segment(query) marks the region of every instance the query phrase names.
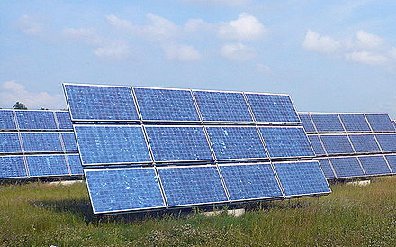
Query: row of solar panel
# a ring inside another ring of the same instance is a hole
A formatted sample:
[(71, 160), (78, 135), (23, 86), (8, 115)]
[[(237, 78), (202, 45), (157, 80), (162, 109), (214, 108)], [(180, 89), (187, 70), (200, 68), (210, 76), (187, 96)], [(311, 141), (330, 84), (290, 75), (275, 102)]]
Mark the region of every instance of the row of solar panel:
[(82, 175), (83, 171), (79, 156), (78, 154), (71, 154), (67, 155), (61, 154), (53, 154), (49, 155), (20, 155), (4, 156), (0, 156), (0, 178), (19, 178), (40, 177), (61, 176), (65, 176)]
[(308, 113), (299, 113), (300, 118), (302, 122), (304, 128), (307, 133), (315, 133), (338, 132), (363, 132), (361, 133), (369, 132), (373, 133), (386, 132), (396, 132), (396, 128), (393, 125), (390, 118), (388, 114), (362, 114), (352, 113), (340, 114), (336, 114)]
[(374, 153), (381, 153), (396, 152), (396, 134), (389, 133), (387, 134), (328, 134), (324, 135), (308, 134), (309, 139), (316, 155), (317, 156), (344, 154)]
[(170, 122), (188, 122), (247, 123), (300, 123), (299, 118), (288, 95), (279, 95), (217, 91), (205, 91), (177, 89), (141, 88), (135, 87), (91, 86), (64, 84), (65, 92), (73, 121), (125, 121)]
[[(78, 143), (83, 165), (146, 163), (154, 162), (158, 163), (165, 162), (170, 163), (178, 161), (203, 161), (207, 162), (215, 160), (220, 161), (247, 160), (262, 160), (268, 159), (268, 154), (271, 159), (284, 158), (313, 157), (314, 153), (304, 132), (302, 127), (277, 127), (223, 126), (212, 126), (208, 127), (192, 126), (147, 125), (143, 127), (139, 125), (88, 125), (76, 124), (75, 131), (78, 139)], [(150, 149), (153, 156), (153, 161), (150, 155)]]
[(303, 162), (274, 163), (273, 167), (268, 163), (214, 165), (152, 168), (152, 167), (101, 169), (85, 169), (85, 175), (87, 179), (87, 184), (95, 214), (148, 209), (210, 204), (235, 202), (251, 200), (285, 198), (297, 196), (329, 193), (330, 189), (316, 161), (307, 161)]
[(374, 176), (396, 174), (396, 154), (391, 154), (387, 155), (372, 155), (358, 156), (340, 157), (324, 158), (319, 159), (320, 165), (327, 179), (361, 177)]
[(0, 130), (71, 130), (73, 129), (69, 113), (66, 111), (52, 111), (36, 110), (38, 111), (30, 110), (0, 110)]
[(0, 154), (9, 154), (26, 153), (49, 152), (66, 153), (77, 152), (77, 146), (75, 137), (74, 132), (0, 132)]

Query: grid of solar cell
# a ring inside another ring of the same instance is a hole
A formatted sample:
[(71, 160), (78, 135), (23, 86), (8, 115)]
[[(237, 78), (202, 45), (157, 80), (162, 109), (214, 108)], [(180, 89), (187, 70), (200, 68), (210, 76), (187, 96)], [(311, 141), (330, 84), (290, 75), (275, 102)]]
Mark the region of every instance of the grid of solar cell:
[(321, 141), (319, 137), (319, 135), (309, 135), (308, 138), (312, 145), (314, 152), (316, 155), (317, 156), (326, 155), (326, 152), (323, 147)]
[(320, 135), (320, 138), (322, 142), (324, 147), (328, 154), (347, 154), (354, 153), (353, 147), (352, 147), (347, 135)]
[(338, 157), (336, 158), (330, 158), (331, 164), (334, 170), (337, 177), (338, 178), (347, 178), (358, 177), (362, 177), (365, 175), (363, 170), (357, 158), (355, 157)]
[(24, 130), (53, 130), (57, 129), (57, 127), (54, 114), (52, 111), (36, 111), (20, 110), (16, 110), (15, 113), (18, 124), (19, 129)]
[(385, 155), (385, 157), (389, 165), (392, 170), (393, 173), (396, 173), (396, 154), (392, 154), (394, 155)]
[(319, 133), (324, 132), (344, 132), (344, 129), (342, 124), (339, 119), (337, 114), (311, 114), (311, 117), (316, 128), (316, 129)]
[(396, 133), (394, 134), (376, 134), (375, 136), (383, 152), (396, 152)]
[(367, 176), (368, 175), (380, 175), (388, 174), (392, 173), (388, 166), (386, 161), (382, 155), (378, 156), (364, 156), (358, 157), (359, 160)]
[(75, 154), (71, 155), (67, 155), (67, 162), (69, 166), (70, 170), (70, 174), (73, 175), (80, 175), (84, 173), (81, 162), (80, 158), (78, 154)]
[(371, 132), (370, 126), (369, 126), (364, 114), (339, 114), (339, 116), (344, 126), (346, 131), (351, 132)]
[(14, 118), (14, 112), (10, 110), (0, 110), (0, 130), (17, 130)]
[(380, 149), (375, 139), (374, 135), (370, 134), (351, 134), (353, 135), (349, 135), (349, 137), (356, 152), (361, 153), (367, 153), (380, 152)]
[(372, 130), (375, 132), (395, 132), (395, 129), (391, 122), (391, 120), (388, 114), (365, 114), (366, 118), (368, 121), (370, 125)]
[(27, 176), (27, 174), (24, 162), (23, 156), (0, 156), (0, 178), (22, 178)]
[(73, 132), (67, 132), (65, 133), (61, 133), (61, 136), (65, 151), (69, 152), (78, 152), (77, 144), (75, 136)]
[(4, 133), (0, 133), (0, 153), (21, 153), (22, 151), (18, 133), (12, 133), (6, 132)]
[(29, 133), (21, 133), (22, 144), (24, 152), (62, 152), (63, 150), (60, 141), (60, 137), (59, 133), (52, 133), (44, 132), (46, 133), (41, 132), (39, 133), (35, 132), (31, 132)]
[(64, 112), (58, 111), (56, 112), (55, 112), (58, 124), (58, 129), (63, 130), (72, 130), (73, 128), (69, 112)]
[(303, 126), (304, 130), (308, 133), (312, 133), (316, 132), (315, 127), (313, 124), (310, 114), (304, 113), (300, 113), (299, 116)]
[(70, 174), (67, 167), (66, 160), (64, 155), (32, 155), (30, 156), (26, 156), (27, 163), (29, 168), (30, 176), (33, 177), (37, 177), (58, 176), (66, 176)]
[(328, 179), (332, 179), (336, 178), (336, 177), (333, 170), (332, 169), (330, 162), (330, 160), (326, 158), (327, 159), (320, 159), (318, 160), (321, 168), (324, 173), (325, 177)]

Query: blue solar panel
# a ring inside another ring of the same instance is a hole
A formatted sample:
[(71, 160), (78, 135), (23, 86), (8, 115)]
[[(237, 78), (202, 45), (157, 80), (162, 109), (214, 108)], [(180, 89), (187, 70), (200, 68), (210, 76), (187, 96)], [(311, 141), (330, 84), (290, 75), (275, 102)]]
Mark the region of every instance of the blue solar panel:
[(395, 154), (393, 155), (385, 155), (385, 157), (387, 161), (393, 172), (394, 173), (396, 173), (396, 156)]
[(18, 133), (0, 133), (0, 153), (18, 153), (22, 152), (20, 143)]
[(323, 147), (319, 137), (318, 135), (308, 135), (308, 137), (312, 145), (314, 151), (316, 155), (316, 156), (325, 155), (326, 155), (326, 153)]
[(349, 154), (354, 153), (354, 151), (351, 145), (347, 136), (348, 135), (321, 135), (320, 137), (324, 147), (328, 154)]
[(329, 159), (319, 159), (319, 163), (322, 170), (324, 174), (327, 179), (334, 179), (335, 177), (334, 171), (332, 170), (331, 165)]
[(67, 152), (76, 152), (78, 151), (77, 147), (77, 143), (76, 141), (74, 132), (71, 132), (67, 133), (61, 133), (61, 135), (64, 145), (66, 153)]
[(224, 180), (227, 188), (230, 195), (230, 200), (244, 200), (264, 198), (270, 198), (281, 197), (282, 193), (280, 188), (275, 177), (275, 174), (270, 164), (255, 164), (249, 165), (229, 165), (220, 167), (221, 173)]
[(380, 149), (374, 137), (374, 135), (370, 134), (355, 134), (353, 135), (349, 135), (349, 137), (356, 152), (361, 153), (378, 152), (381, 150)]
[(14, 119), (14, 115), (13, 111), (9, 110), (0, 110), (0, 130), (14, 130), (16, 129), (16, 125)]
[(202, 115), (203, 121), (214, 121), (219, 122), (223, 121), (230, 122), (253, 122), (249, 112), (247, 104), (242, 93), (215, 92), (203, 91), (194, 91), (194, 96), (196, 100)]
[(339, 119), (337, 114), (311, 114), (311, 117), (315, 125), (318, 132), (341, 132), (345, 131)]
[(92, 126), (86, 125), (76, 125), (75, 130), (78, 140), (79, 150), (83, 161), (83, 165), (96, 164), (132, 163), (133, 162), (149, 162), (150, 158), (147, 145), (143, 133), (142, 128), (139, 126), (115, 125), (117, 126), (103, 125)]
[(393, 124), (396, 131), (396, 121), (392, 121)]
[(319, 161), (307, 161), (303, 162), (279, 163), (274, 164), (277, 174), (284, 190), (285, 197), (292, 196), (307, 195), (325, 193), (329, 193), (331, 192), (328, 184), (319, 165)]
[(370, 126), (368, 124), (364, 115), (365, 114), (340, 114), (339, 117), (340, 117), (342, 122), (345, 127), (346, 131), (351, 132), (371, 132)]
[(60, 141), (59, 133), (52, 133), (44, 132), (36, 133), (38, 132), (34, 133), (21, 133), (23, 148), (25, 152), (63, 152), (62, 147)]
[(32, 111), (16, 110), (15, 112), (19, 128), (19, 129), (26, 130), (46, 130), (57, 129), (57, 126), (55, 120), (54, 114), (53, 112), (45, 111)]
[(149, 142), (152, 150), (155, 161), (185, 161), (204, 160), (208, 161), (212, 160), (211, 152), (202, 127), (167, 127), (163, 126), (159, 127), (149, 126), (146, 130), (149, 138)]
[(226, 195), (218, 172), (216, 166), (198, 167), (173, 168), (159, 168), (158, 170), (167, 200), (168, 206), (183, 206), (224, 202), (228, 200)]
[(260, 139), (256, 127), (210, 127), (207, 128), (215, 155), (216, 155), (217, 160), (226, 160), (249, 159), (254, 159), (267, 158), (264, 147)]
[(315, 133), (316, 131), (314, 126), (310, 115), (309, 114), (301, 113), (300, 112), (299, 116), (301, 120), (304, 130), (308, 133)]
[(272, 127), (261, 127), (260, 130), (264, 138), (266, 145), (268, 151), (271, 158), (302, 157), (310, 156), (314, 156), (314, 154), (308, 139), (305, 133), (302, 128)]
[(137, 120), (139, 119), (134, 101), (132, 95), (132, 91), (130, 87), (94, 86), (82, 86), (65, 84), (65, 90), (71, 115), (74, 120), (102, 120), (106, 121), (109, 120), (113, 121), (122, 120)]
[(330, 160), (336, 174), (337, 178), (343, 178), (360, 177), (364, 176), (364, 172), (361, 167), (356, 157), (345, 157), (343, 158), (330, 158)]
[(72, 130), (73, 128), (71, 120), (69, 113), (70, 112), (55, 112), (58, 124), (58, 128), (64, 130)]
[(388, 114), (365, 114), (368, 121), (371, 127), (374, 132), (395, 132), (395, 129)]
[(70, 170), (71, 175), (83, 175), (83, 170), (80, 158), (78, 154), (74, 154), (76, 155), (67, 155), (67, 159)]
[(385, 152), (396, 152), (396, 134), (376, 134), (375, 136), (377, 140), (380, 145), (382, 150)]
[(0, 178), (22, 178), (27, 176), (27, 175), (24, 163), (23, 156), (1, 156), (0, 159)]
[(136, 168), (134, 169), (102, 169), (92, 170), (86, 169), (85, 173), (87, 185), (95, 214), (100, 213), (107, 213), (131, 210), (138, 210), (165, 207), (160, 190), (154, 168)]
[(256, 94), (252, 94), (248, 93), (250, 94), (246, 94), (248, 101), (257, 122), (282, 123), (296, 123), (300, 122), (299, 118), (295, 110), (292, 102), (289, 96), (285, 95), (276, 95)]
[(31, 177), (50, 176), (61, 176), (70, 175), (66, 164), (66, 160), (64, 155), (38, 155), (36, 156), (26, 156), (28, 166)]
[(141, 114), (143, 120), (172, 121), (199, 121), (199, 119), (190, 90), (176, 90), (164, 89), (142, 88), (134, 88), (134, 90)]
[(373, 175), (390, 174), (391, 172), (383, 156), (362, 156), (358, 158), (365, 171), (366, 175)]

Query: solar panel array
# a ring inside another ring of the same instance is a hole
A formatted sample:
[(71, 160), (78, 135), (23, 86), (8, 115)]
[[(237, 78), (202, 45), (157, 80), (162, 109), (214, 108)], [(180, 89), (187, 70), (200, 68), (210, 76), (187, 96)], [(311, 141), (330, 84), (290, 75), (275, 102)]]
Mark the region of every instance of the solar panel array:
[(300, 113), (300, 118), (323, 171), (328, 179), (338, 179), (387, 175), (396, 174), (396, 129), (388, 115), (389, 114), (374, 114), (352, 113), (337, 114), (333, 113)]
[(330, 189), (317, 161), (313, 161), (314, 154), (289, 96), (268, 94), (193, 90), (64, 84), (64, 88), (76, 135), (80, 154), (94, 213), (108, 213), (165, 208), (232, 203), (244, 201), (296, 197), (294, 196), (328, 194)]
[(30, 110), (2, 110), (0, 112), (0, 179), (13, 179), (17, 178), (22, 179), (37, 177), (58, 177), (83, 176), (82, 166), (78, 154), (77, 145), (68, 111), (54, 111), (42, 110), (38, 111)]

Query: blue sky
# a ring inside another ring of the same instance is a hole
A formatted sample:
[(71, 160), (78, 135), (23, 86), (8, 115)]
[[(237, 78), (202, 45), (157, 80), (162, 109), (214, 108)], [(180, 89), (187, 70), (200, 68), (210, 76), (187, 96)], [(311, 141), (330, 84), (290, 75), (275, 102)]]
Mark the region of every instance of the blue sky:
[(387, 112), (396, 119), (396, 1), (306, 1), (200, 0), (148, 1), (11, 1), (5, 0), (0, 2), (1, 15), (0, 20), (0, 107), (9, 108), (18, 100), (23, 102), (30, 108), (61, 108), (65, 106), (61, 82), (96, 83), (126, 85), (172, 87), (282, 93), (290, 93), (299, 111), (344, 112)]

